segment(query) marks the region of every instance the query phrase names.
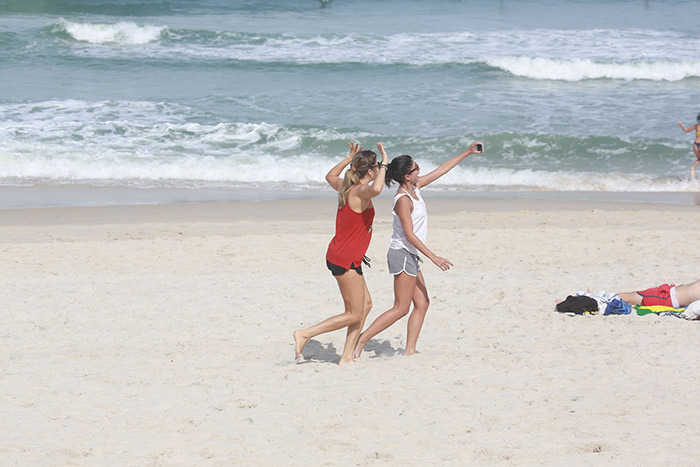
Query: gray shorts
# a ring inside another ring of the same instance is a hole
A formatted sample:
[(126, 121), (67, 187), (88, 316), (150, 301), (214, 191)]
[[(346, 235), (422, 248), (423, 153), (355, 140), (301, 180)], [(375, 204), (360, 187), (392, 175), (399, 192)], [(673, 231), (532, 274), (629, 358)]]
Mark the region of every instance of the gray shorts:
[(405, 249), (395, 249), (389, 248), (387, 255), (387, 259), (389, 272), (393, 275), (397, 275), (403, 272), (413, 277), (417, 277), (420, 267), (419, 263), (422, 262), (421, 258), (417, 255), (411, 253)]

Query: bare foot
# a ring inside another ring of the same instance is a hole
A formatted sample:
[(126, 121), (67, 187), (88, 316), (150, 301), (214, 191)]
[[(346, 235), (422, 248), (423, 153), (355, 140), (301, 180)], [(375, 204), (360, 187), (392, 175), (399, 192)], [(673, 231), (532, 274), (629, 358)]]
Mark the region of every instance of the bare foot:
[(347, 358), (341, 357), (341, 358), (338, 363), (339, 366), (354, 362), (355, 361), (351, 358)]
[(295, 342), (295, 360), (298, 364), (303, 358), (302, 352), (305, 345), (308, 340), (302, 336), (302, 330), (296, 330), (293, 334)]
[(355, 360), (360, 358), (364, 345), (360, 343), (359, 339), (358, 342), (353, 352), (353, 357)]
[(420, 353), (418, 352), (414, 349), (408, 350), (410, 349), (405, 349), (404, 351), (404, 355), (407, 356), (418, 354)]

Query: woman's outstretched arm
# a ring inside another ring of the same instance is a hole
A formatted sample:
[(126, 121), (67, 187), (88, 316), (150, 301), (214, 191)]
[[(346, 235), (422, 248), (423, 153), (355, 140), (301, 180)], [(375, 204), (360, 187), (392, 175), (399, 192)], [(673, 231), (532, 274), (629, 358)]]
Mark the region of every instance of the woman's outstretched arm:
[(678, 125), (682, 128), (683, 131), (687, 133), (696, 129), (697, 125), (697, 124), (687, 128), (684, 127), (681, 121), (677, 121)]
[(444, 162), (434, 170), (427, 174), (419, 177), (417, 185), (420, 188), (426, 186), (439, 178), (451, 170), (467, 157), (472, 154), (482, 152), (476, 150), (476, 144), (483, 144), (480, 142), (473, 142), (469, 149), (459, 155), (452, 158)]

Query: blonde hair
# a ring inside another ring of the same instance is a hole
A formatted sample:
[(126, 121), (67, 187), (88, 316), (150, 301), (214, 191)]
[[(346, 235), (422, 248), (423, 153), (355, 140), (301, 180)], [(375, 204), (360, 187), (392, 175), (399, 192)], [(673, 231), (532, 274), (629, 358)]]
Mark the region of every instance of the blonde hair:
[(376, 165), (377, 157), (376, 153), (370, 150), (364, 150), (354, 155), (350, 167), (346, 170), (343, 181), (339, 190), (338, 196), (339, 208), (342, 208), (346, 203), (350, 189), (362, 178), (366, 175), (368, 171)]

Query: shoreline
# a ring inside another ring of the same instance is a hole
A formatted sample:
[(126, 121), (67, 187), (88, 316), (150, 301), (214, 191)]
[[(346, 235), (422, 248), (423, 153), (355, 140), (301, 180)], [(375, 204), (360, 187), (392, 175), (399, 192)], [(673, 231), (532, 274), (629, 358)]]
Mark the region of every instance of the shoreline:
[[(57, 208), (146, 206), (204, 204), (262, 203), (293, 201), (319, 201), (335, 199), (336, 194), (330, 189), (285, 190), (279, 189), (244, 188), (144, 188), (83, 185), (43, 185), (26, 186), (0, 186), (0, 211), (3, 215), (12, 210), (31, 209), (35, 210)], [(619, 203), (631, 206), (648, 204), (670, 206), (691, 206), (700, 205), (700, 193), (692, 192), (610, 192), (588, 191), (461, 191), (436, 188), (425, 192), (433, 200), (475, 202), (489, 202), (506, 201), (518, 204), (560, 202), (604, 204)], [(384, 189), (378, 200), (390, 200), (393, 195), (393, 188)]]
[[(6, 227), (67, 225), (74, 224), (123, 224), (186, 223), (218, 222), (227, 223), (245, 222), (298, 221), (327, 220), (332, 224), (335, 197), (326, 199), (293, 199), (254, 201), (121, 205), (93, 206), (70, 206), (0, 209), (1, 224)], [(695, 205), (646, 202), (642, 200), (634, 201), (535, 199), (458, 199), (432, 198), (425, 196), (432, 216), (461, 212), (490, 213), (501, 213), (523, 211), (541, 212), (564, 211), (655, 211), (695, 213), (697, 209)], [(374, 200), (379, 218), (390, 213), (391, 199), (385, 195)]]

